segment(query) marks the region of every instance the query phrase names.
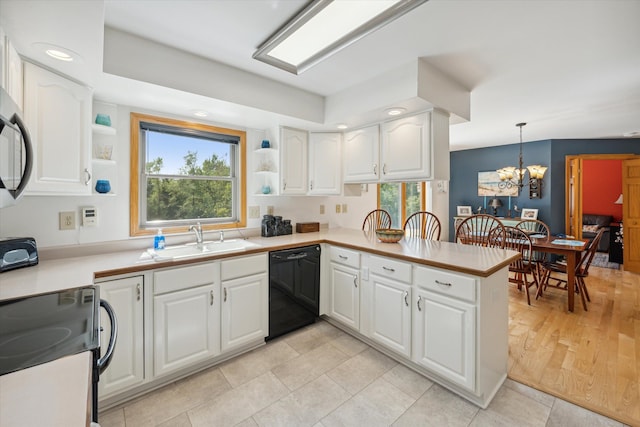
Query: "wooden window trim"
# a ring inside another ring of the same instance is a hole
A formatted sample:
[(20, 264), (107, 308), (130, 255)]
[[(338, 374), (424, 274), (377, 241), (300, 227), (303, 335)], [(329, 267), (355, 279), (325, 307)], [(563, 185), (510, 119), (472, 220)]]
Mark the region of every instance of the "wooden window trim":
[[(239, 199), (239, 221), (231, 223), (222, 223), (201, 225), (203, 230), (242, 228), (246, 227), (246, 132), (234, 129), (222, 128), (204, 124), (137, 113), (130, 113), (130, 236), (152, 235), (156, 233), (157, 228), (140, 228), (140, 221), (139, 199), (140, 169), (140, 122), (146, 122), (193, 129), (209, 132), (237, 136), (239, 140), (238, 149), (239, 163), (238, 183)], [(163, 234), (185, 233), (189, 231), (189, 226), (177, 226), (173, 227), (163, 227)]]

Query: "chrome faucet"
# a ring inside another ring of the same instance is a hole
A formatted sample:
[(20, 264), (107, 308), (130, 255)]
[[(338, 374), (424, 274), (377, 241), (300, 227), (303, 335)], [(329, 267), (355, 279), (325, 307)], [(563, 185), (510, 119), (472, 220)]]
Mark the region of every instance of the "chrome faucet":
[(203, 243), (203, 241), (202, 230), (201, 225), (199, 221), (196, 225), (192, 225), (189, 227), (189, 231), (193, 231), (195, 233), (196, 237), (196, 241), (197, 247), (202, 247)]
[(220, 243), (224, 242), (224, 231), (222, 230), (220, 230)]

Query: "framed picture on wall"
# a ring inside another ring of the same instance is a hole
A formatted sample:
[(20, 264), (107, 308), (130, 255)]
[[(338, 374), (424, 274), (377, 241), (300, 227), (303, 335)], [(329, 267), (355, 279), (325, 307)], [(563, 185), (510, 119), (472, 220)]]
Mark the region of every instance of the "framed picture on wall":
[(492, 197), (495, 196), (510, 196), (517, 197), (519, 188), (516, 186), (506, 186), (500, 179), (499, 174), (495, 171), (488, 171), (486, 172), (478, 172), (478, 196)]
[(521, 218), (524, 219), (537, 219), (538, 213), (538, 209), (523, 208), (521, 212)]
[(457, 216), (471, 216), (472, 214), (471, 206), (457, 206)]

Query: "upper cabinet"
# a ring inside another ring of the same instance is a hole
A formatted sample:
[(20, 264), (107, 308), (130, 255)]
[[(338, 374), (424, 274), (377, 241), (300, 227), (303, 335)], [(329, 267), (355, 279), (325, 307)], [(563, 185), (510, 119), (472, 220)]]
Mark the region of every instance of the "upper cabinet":
[(308, 194), (313, 195), (339, 195), (341, 191), (341, 145), (342, 137), (341, 133), (311, 133), (309, 144), (309, 189)]
[(373, 126), (349, 132), (345, 136), (345, 159), (344, 182), (407, 181), (423, 181), (439, 179), (449, 180), (449, 118), (447, 113), (437, 110), (427, 112), (382, 123), (378, 126)]
[(374, 182), (379, 180), (379, 160), (380, 156), (379, 145), (379, 126), (375, 125), (345, 133), (344, 138), (344, 177), (343, 179), (345, 183), (353, 183)]
[(23, 109), (23, 65), (22, 60), (10, 39), (0, 27), (0, 85), (10, 96), (20, 109)]
[(92, 186), (91, 171), (91, 126), (92, 96), (89, 88), (30, 63), (24, 62), (24, 112), (26, 124), (30, 132), (34, 151), (34, 162), (32, 174), (26, 194), (51, 195), (90, 195)]
[(308, 134), (306, 131), (283, 127), (281, 130), (281, 194), (286, 195), (303, 195), (307, 193), (307, 170)]

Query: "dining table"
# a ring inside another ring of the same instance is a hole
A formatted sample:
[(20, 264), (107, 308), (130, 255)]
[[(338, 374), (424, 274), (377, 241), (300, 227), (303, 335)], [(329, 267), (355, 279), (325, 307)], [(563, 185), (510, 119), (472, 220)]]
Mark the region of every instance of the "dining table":
[(542, 252), (560, 255), (564, 256), (566, 260), (568, 299), (568, 311), (573, 313), (575, 301), (575, 273), (576, 267), (581, 257), (581, 254), (588, 244), (588, 240), (584, 239), (573, 239), (561, 238), (556, 236), (538, 235), (530, 235), (532, 246), (532, 250)]

